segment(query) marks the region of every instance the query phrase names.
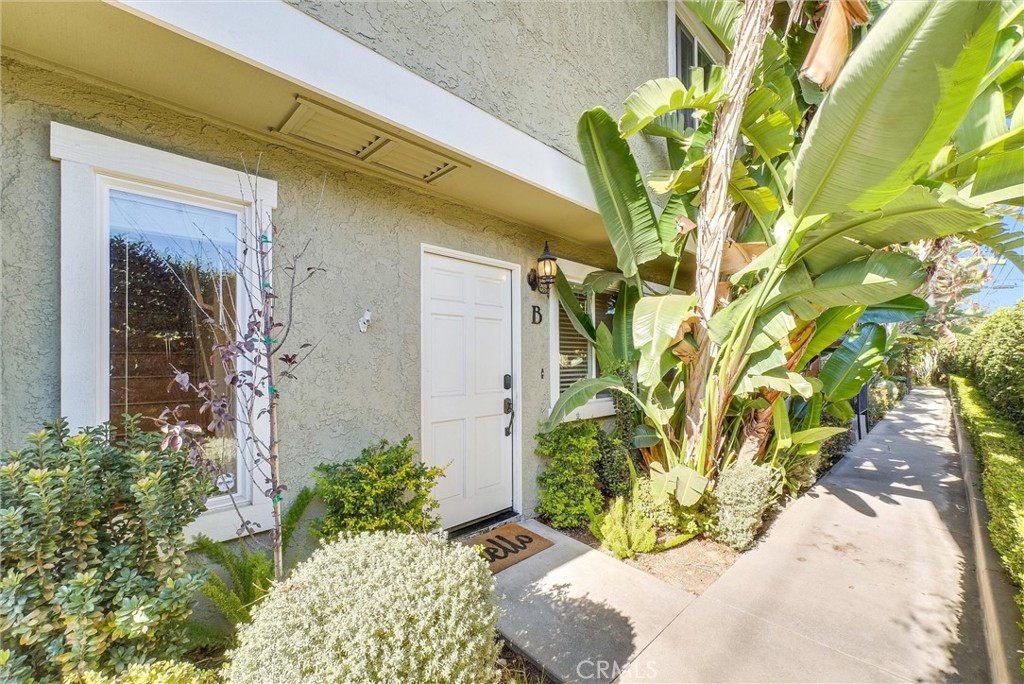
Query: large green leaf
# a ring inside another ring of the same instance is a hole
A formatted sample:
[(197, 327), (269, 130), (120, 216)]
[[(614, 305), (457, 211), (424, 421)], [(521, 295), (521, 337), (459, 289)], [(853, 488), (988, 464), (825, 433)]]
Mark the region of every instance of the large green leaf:
[(830, 437), (846, 432), (849, 428), (841, 427), (817, 427), (792, 433), (792, 441), (794, 445), (800, 445), (818, 443)]
[(1015, 265), (1020, 271), (1024, 273), (1024, 231), (1010, 226), (1019, 225), (1007, 219), (1005, 224), (987, 226), (964, 236), (967, 240), (989, 247), (997, 254)]
[(576, 331), (592, 343), (597, 341), (595, 328), (591, 318), (582, 308), (571, 285), (560, 270), (556, 274), (554, 290), (561, 306), (566, 313), (569, 320)]
[(679, 504), (685, 507), (691, 506), (697, 503), (703, 495), (710, 481), (695, 470), (683, 464), (676, 464), (667, 471), (656, 461), (651, 464), (650, 473), (652, 494), (656, 502), (661, 503), (667, 501), (669, 496), (674, 497)]
[[(810, 282), (798, 280), (795, 287), (785, 288), (772, 304), (785, 302), (792, 306), (794, 300), (801, 300), (808, 304), (819, 307), (878, 304), (912, 292), (925, 281), (926, 274), (920, 261), (911, 256), (896, 252), (877, 251), (865, 259), (860, 259), (829, 270)], [(791, 266), (783, 280), (800, 278), (800, 270)]]
[(742, 3), (737, 0), (684, 0), (684, 3), (730, 52), (734, 44), (736, 28), (743, 9)]
[(755, 149), (765, 157), (770, 159), (790, 151), (794, 142), (794, 129), (792, 123), (785, 113), (776, 111), (754, 123), (741, 126), (741, 131), (751, 142)]
[(808, 232), (801, 242), (795, 258), (803, 258), (811, 273), (820, 273), (868, 254), (866, 247), (879, 248), (900, 243), (934, 239), (957, 233), (974, 230), (991, 223), (993, 219), (976, 207), (966, 203), (952, 192), (935, 192), (921, 186), (913, 186), (878, 210), (867, 212), (846, 212), (835, 215), (820, 226)]
[(617, 271), (597, 270), (587, 274), (582, 284), (582, 289), (589, 293), (603, 293), (615, 287), (625, 279), (623, 274)]
[(549, 416), (541, 425), (541, 430), (548, 433), (553, 429), (575, 410), (583, 406), (603, 391), (610, 390), (625, 390), (625, 386), (617, 376), (603, 376), (596, 378), (584, 378), (575, 382), (559, 396), (553, 407)]
[(864, 306), (853, 305), (855, 306), (842, 306), (829, 308), (822, 312), (815, 321), (815, 331), (795, 368), (799, 370), (845, 334), (854, 324), (865, 310)]
[(859, 319), (861, 323), (879, 323), (883, 324), (904, 322), (916, 319), (926, 314), (930, 307), (927, 301), (913, 295), (905, 295), (889, 301), (868, 307)]
[(636, 286), (623, 283), (620, 287), (615, 304), (612, 327), (614, 353), (619, 360), (633, 361), (635, 349), (633, 342), (633, 323), (635, 307), (640, 298), (640, 292)]
[(579, 121), (577, 133), (584, 163), (603, 221), (616, 255), (618, 267), (626, 277), (636, 276), (638, 265), (656, 259), (663, 252), (654, 212), (637, 165), (626, 141), (619, 137), (616, 123), (603, 108), (595, 108), (583, 114)]
[(1021, 205), (1024, 201), (1024, 147), (1000, 153), (986, 156), (979, 160), (975, 179), (972, 185), (970, 201), (983, 205), (996, 204), (1006, 204)]
[(691, 204), (692, 194), (672, 193), (658, 221), (658, 231), (664, 253), (675, 257), (680, 246), (676, 241), (679, 232), (678, 221), (680, 216), (686, 216), (696, 222), (696, 208)]
[(634, 307), (633, 332), (633, 343), (640, 352), (640, 360), (637, 374), (639, 383), (649, 387), (656, 385), (661, 378), (660, 373), (661, 357), (677, 334), (682, 323), (693, 315), (697, 299), (695, 295), (669, 294), (670, 295), (642, 297)]
[(990, 85), (975, 98), (963, 121), (952, 137), (958, 151), (962, 153), (971, 151), (998, 137), (1006, 132), (1006, 118), (1004, 112), (1004, 103), (1002, 91), (995, 85)]
[(997, 4), (981, 0), (935, 1), (892, 3), (853, 53), (812, 122), (797, 159), (793, 209), (800, 215), (876, 209), (903, 193), (925, 169), (960, 124), (985, 73), (994, 42)]
[(884, 359), (883, 352), (886, 342), (885, 328), (878, 324), (868, 324), (863, 326), (854, 334), (849, 336), (829, 357), (822, 366), (819, 377), (823, 385), (823, 392), (826, 399), (831, 402), (852, 398), (858, 393)]
[(703, 69), (695, 69), (691, 77), (692, 84), (689, 88), (676, 77), (660, 78), (648, 81), (631, 93), (624, 102), (625, 111), (618, 124), (618, 129), (623, 139), (634, 135), (656, 119), (668, 113), (684, 109), (699, 109), (712, 112), (726, 98), (721, 88), (723, 79), (721, 71), (717, 69), (712, 73), (708, 90), (704, 87), (705, 80)]

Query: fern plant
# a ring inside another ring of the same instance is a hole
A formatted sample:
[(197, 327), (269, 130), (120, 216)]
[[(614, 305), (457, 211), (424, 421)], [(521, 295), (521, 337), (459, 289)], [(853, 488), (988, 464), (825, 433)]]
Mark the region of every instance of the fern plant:
[[(274, 561), (261, 549), (250, 546), (245, 540), (233, 545), (219, 543), (201, 534), (193, 543), (192, 551), (202, 556), (211, 564), (220, 566), (226, 571), (229, 582), (214, 572), (208, 573), (208, 578), (202, 589), (203, 593), (232, 626), (250, 622), (252, 609), (266, 596), (274, 580)], [(314, 495), (311, 489), (303, 488), (282, 519), (282, 544), (285, 554), (298, 524)], [(223, 634), (224, 642), (228, 641), (231, 635)]]

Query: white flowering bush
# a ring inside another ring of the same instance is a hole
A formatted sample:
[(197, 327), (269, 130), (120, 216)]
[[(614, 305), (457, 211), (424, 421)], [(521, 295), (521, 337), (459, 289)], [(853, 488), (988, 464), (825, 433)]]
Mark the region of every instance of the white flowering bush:
[(472, 548), (434, 536), (381, 532), (346, 536), (317, 550), (310, 559), (298, 566), (286, 582), (275, 587), (255, 611), (252, 622), (239, 628), (238, 647), (230, 653), (225, 673), (226, 684), (359, 683), (386, 682), (390, 684), (431, 682), (490, 683), (498, 681), (496, 663), (500, 648), (496, 636), (497, 610), (493, 595), (495, 584), (487, 566)]

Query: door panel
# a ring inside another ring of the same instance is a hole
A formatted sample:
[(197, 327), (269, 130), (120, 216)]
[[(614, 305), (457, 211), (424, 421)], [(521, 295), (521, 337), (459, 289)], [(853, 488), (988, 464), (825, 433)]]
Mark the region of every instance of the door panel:
[(512, 374), (512, 282), (508, 269), (427, 253), (423, 255), (423, 346), (423, 459), (427, 464), (446, 468), (446, 474), (434, 491), (445, 529), (513, 507), (512, 457), (514, 437), (504, 435), (510, 417), (504, 413), (504, 401), (512, 392), (503, 388), (504, 374)]

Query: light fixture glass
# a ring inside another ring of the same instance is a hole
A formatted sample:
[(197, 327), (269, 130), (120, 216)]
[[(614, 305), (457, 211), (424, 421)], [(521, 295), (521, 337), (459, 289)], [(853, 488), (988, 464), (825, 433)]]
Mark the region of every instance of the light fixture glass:
[(550, 251), (548, 243), (545, 242), (544, 250), (537, 260), (537, 268), (531, 270), (528, 276), (528, 282), (532, 289), (543, 294), (549, 294), (551, 287), (555, 281), (558, 270), (556, 257)]

